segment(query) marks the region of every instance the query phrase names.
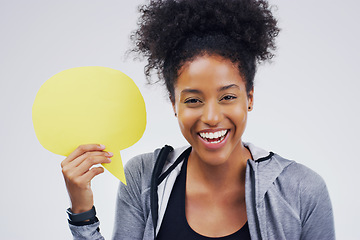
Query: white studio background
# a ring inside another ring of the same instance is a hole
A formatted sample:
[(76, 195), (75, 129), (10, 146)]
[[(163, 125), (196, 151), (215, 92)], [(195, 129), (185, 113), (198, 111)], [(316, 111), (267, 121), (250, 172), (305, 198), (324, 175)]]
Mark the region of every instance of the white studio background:
[[(134, 61), (130, 58), (124, 60), (124, 53), (130, 46), (129, 33), (136, 28), (137, 6), (144, 1), (86, 0), (66, 0), (58, 1), (36, 0), (31, 1), (21, 0), (8, 1), (0, 0), (0, 99), (1, 109), (0, 127), (1, 173), (0, 222), (1, 238), (9, 240), (26, 239), (72, 239), (67, 224), (65, 210), (70, 205), (60, 168), (60, 163), (64, 157), (53, 154), (44, 149), (37, 140), (32, 126), (31, 109), (36, 94), (41, 85), (54, 74), (69, 68), (83, 66), (105, 66), (121, 70), (134, 79), (142, 92), (147, 106), (148, 124), (143, 138), (131, 148), (122, 151), (122, 157), (125, 161), (137, 154), (151, 151), (166, 144), (181, 146), (186, 144), (179, 130), (169, 102), (161, 86), (146, 86), (143, 71), (144, 62)], [(359, 107), (360, 97), (357, 93), (360, 86), (358, 82), (360, 73), (358, 65), (360, 35), (358, 25), (360, 18), (358, 11), (360, 3), (354, 0), (335, 1), (317, 0), (292, 1), (288, 0), (273, 0), (278, 7), (276, 14), (282, 31), (278, 39), (278, 51), (273, 63), (260, 66), (256, 80), (255, 109), (250, 115), (244, 141), (250, 141), (260, 146), (302, 163), (317, 171), (327, 182), (334, 209), (337, 239), (360, 239), (358, 228), (360, 209), (358, 202), (360, 197), (358, 172), (360, 167), (357, 144), (360, 131), (358, 124), (360, 120)], [(98, 215), (101, 221), (101, 231), (107, 240), (111, 238), (113, 225), (115, 198), (118, 182), (113, 176), (106, 172), (92, 181)]]

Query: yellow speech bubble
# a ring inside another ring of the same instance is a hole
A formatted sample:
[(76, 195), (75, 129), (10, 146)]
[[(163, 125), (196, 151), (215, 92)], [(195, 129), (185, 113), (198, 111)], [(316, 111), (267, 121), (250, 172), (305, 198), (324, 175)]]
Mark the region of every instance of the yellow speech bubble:
[(79, 67), (63, 71), (53, 76), (42, 85), (37, 94), (32, 109), (32, 118), (36, 136), (44, 148), (56, 154), (68, 156), (78, 145), (96, 143), (104, 144), (107, 151), (114, 153), (111, 164), (102, 164), (106, 169), (121, 181), (126, 184), (122, 161), (121, 160), (120, 151), (136, 143), (143, 135), (146, 125), (146, 113), (144, 100), (139, 90), (133, 81), (126, 75), (120, 71), (105, 67)]

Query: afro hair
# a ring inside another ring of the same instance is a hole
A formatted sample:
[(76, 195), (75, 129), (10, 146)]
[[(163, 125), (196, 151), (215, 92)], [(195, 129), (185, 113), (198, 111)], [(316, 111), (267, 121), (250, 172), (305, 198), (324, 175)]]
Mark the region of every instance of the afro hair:
[(174, 88), (180, 69), (187, 61), (191, 61), (199, 55), (218, 55), (233, 62), (238, 67), (239, 73), (244, 77), (247, 93), (252, 89), (256, 70), (256, 64), (270, 59), (274, 56), (273, 52), (276, 48), (275, 39), (279, 32), (276, 19), (274, 18), (268, 3), (260, 0), (155, 0), (151, 0), (149, 4), (139, 7), (141, 15), (138, 23), (139, 27), (131, 36), (135, 46), (133, 52), (141, 54), (149, 60), (144, 70), (147, 79), (151, 84), (151, 74), (156, 71), (160, 80), (164, 80), (172, 102), (174, 94)]

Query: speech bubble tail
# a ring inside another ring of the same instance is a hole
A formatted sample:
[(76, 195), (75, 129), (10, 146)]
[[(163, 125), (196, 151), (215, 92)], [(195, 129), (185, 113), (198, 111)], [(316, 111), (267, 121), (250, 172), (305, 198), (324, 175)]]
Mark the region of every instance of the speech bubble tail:
[(120, 151), (112, 151), (114, 155), (111, 159), (111, 163), (103, 164), (102, 164), (104, 168), (108, 170), (111, 174), (117, 178), (123, 183), (126, 185), (126, 180), (122, 162)]

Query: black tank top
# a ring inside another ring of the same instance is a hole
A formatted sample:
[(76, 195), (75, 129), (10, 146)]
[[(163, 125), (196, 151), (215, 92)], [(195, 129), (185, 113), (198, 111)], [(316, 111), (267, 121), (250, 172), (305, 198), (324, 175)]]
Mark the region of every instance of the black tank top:
[(220, 237), (207, 237), (199, 234), (192, 229), (189, 225), (186, 218), (185, 211), (185, 201), (187, 162), (188, 157), (186, 157), (182, 166), (181, 171), (174, 184), (166, 210), (159, 232), (156, 238), (158, 240), (225, 240), (251, 240), (247, 221), (244, 226), (234, 233), (226, 236)]

